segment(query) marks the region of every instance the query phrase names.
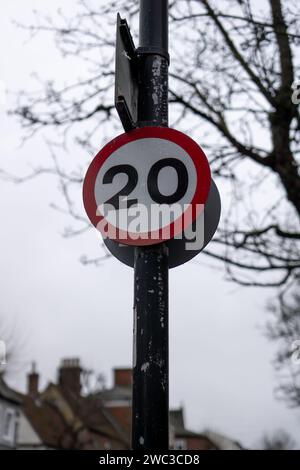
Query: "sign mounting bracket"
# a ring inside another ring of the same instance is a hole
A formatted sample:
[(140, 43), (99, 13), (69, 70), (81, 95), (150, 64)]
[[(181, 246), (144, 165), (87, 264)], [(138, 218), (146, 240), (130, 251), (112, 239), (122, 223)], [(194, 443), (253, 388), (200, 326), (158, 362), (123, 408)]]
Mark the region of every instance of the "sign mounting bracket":
[(124, 129), (127, 132), (137, 127), (138, 92), (138, 80), (137, 51), (126, 19), (122, 19), (119, 13), (117, 17), (116, 55), (115, 72), (116, 72), (115, 89), (115, 106), (118, 113)]

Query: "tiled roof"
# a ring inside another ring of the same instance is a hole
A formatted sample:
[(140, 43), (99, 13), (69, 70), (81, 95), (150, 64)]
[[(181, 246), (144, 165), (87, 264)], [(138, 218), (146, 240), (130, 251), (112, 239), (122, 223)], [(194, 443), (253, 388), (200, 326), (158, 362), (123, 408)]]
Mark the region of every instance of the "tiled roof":
[(64, 390), (65, 391), (61, 391), (68, 403), (72, 408), (74, 412), (87, 427), (95, 431), (120, 441), (124, 444), (129, 445), (129, 439), (127, 434), (119, 423), (110, 412), (108, 409), (103, 407), (103, 404), (99, 397), (91, 395), (86, 397), (78, 396)]
[(44, 445), (53, 448), (57, 448), (61, 446), (61, 442), (64, 438), (65, 426), (66, 428), (63, 418), (56, 407), (52, 404), (35, 399), (28, 396), (24, 396), (23, 403), (23, 411), (28, 420)]
[(2, 398), (15, 404), (21, 404), (21, 400), (20, 395), (13, 390), (6, 384), (1, 375), (0, 376), (0, 398)]
[[(85, 396), (80, 396), (71, 389), (54, 384), (49, 384), (44, 392), (40, 394), (37, 399), (17, 394), (7, 387), (0, 378), (0, 392), (11, 398), (22, 398), (24, 413), (44, 445), (54, 448), (75, 448), (90, 448), (88, 443), (93, 441), (92, 448), (104, 448), (107, 442), (115, 449), (130, 449), (131, 421), (131, 408), (132, 390), (131, 386), (117, 385), (110, 389), (101, 390), (96, 393)], [(188, 430), (185, 426), (183, 408), (170, 410), (170, 422), (173, 438), (186, 440), (191, 449), (223, 449), (227, 448), (238, 449), (242, 448), (239, 444), (225, 437), (209, 432), (198, 433)]]
[(60, 404), (64, 402), (72, 409), (74, 418), (71, 422), (64, 414), (57, 400), (47, 395), (47, 390), (35, 399), (25, 395), (23, 397), (23, 411), (28, 420), (44, 445), (53, 448), (68, 448), (74, 436), (75, 419), (77, 423), (77, 429), (91, 431), (93, 434), (105, 437), (121, 443), (123, 447), (129, 447), (129, 437), (117, 420), (110, 414), (108, 410), (104, 409), (100, 401), (96, 398), (76, 396), (72, 393), (67, 392), (66, 390), (62, 391), (58, 385), (50, 384), (48, 387), (56, 390), (61, 398)]

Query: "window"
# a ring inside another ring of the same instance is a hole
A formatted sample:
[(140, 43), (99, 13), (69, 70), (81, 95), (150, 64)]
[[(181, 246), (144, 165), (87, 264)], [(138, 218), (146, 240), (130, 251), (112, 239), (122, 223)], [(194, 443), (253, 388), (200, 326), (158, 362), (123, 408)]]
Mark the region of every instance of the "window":
[(13, 440), (14, 436), (14, 411), (11, 409), (7, 409), (5, 413), (4, 423), (3, 434), (3, 438), (7, 440)]
[(14, 433), (13, 440), (15, 445), (16, 445), (18, 440), (19, 434), (18, 436), (19, 430), (19, 423), (20, 425), (19, 418), (19, 414), (18, 414), (15, 421)]
[(181, 439), (176, 439), (174, 443), (174, 450), (185, 450), (186, 448), (186, 441)]

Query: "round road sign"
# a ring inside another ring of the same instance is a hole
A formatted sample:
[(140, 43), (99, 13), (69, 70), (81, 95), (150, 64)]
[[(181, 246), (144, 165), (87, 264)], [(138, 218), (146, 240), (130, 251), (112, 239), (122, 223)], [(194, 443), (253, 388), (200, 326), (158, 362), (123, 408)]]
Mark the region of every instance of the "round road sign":
[(121, 135), (110, 142), (96, 155), (88, 170), (84, 181), (83, 192), (84, 205), (90, 220), (101, 232), (104, 237), (126, 245), (149, 245), (172, 239), (189, 227), (203, 210), (210, 190), (211, 179), (209, 166), (206, 156), (198, 144), (185, 134), (169, 128), (155, 127), (144, 127)]

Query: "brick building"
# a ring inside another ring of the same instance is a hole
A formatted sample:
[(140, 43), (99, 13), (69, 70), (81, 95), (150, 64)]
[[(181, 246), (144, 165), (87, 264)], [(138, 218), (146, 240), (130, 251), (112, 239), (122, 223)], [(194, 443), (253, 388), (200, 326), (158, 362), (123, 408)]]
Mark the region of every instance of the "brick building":
[[(49, 383), (43, 391), (39, 391), (39, 376), (34, 367), (28, 376), (27, 387), (27, 393), (19, 396), (23, 402), (19, 428), (18, 448), (27, 449), (88, 449), (121, 450), (130, 449), (131, 415), (131, 398), (132, 370), (125, 368), (117, 368), (113, 370), (114, 377), (112, 389), (103, 388), (94, 393), (82, 394), (82, 370), (78, 359), (65, 359), (58, 370), (58, 378), (57, 383)], [(185, 425), (183, 409), (170, 410), (170, 447), (175, 449), (214, 450), (226, 448), (241, 449), (238, 443), (218, 435), (213, 433), (197, 433), (187, 429)]]

